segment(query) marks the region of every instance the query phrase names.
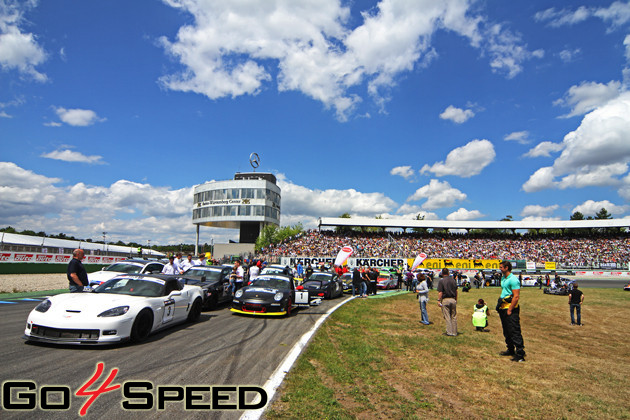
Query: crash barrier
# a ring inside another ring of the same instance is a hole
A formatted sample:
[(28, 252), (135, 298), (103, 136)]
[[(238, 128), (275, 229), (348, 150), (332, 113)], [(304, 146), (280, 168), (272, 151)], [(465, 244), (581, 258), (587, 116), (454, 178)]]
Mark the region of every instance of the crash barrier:
[[(72, 258), (72, 254), (62, 254), (23, 252), (0, 252), (0, 274), (32, 274), (55, 273), (61, 273), (66, 272), (67, 265)], [(127, 259), (126, 257), (115, 256), (106, 256), (86, 255), (83, 264), (87, 271), (98, 271), (103, 267), (110, 264)]]
[(594, 277), (630, 277), (630, 272), (626, 271), (575, 271), (575, 276)]

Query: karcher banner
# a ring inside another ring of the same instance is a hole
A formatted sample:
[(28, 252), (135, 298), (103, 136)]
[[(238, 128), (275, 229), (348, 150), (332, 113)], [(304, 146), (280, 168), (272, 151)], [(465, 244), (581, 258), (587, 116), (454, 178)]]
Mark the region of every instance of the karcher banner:
[[(464, 259), (431, 259), (429, 258), (422, 261), (417, 268), (424, 269), (440, 269), (444, 268), (455, 269), (468, 269), (473, 270), (498, 269), (500, 260)], [(395, 257), (388, 258), (348, 258), (347, 265), (351, 267), (397, 267), (402, 266), (406, 263), (411, 268), (415, 258)], [(303, 265), (308, 265), (317, 266), (321, 264), (333, 265), (335, 257), (284, 257), (280, 259), (282, 265), (288, 265), (292, 267), (299, 262)]]

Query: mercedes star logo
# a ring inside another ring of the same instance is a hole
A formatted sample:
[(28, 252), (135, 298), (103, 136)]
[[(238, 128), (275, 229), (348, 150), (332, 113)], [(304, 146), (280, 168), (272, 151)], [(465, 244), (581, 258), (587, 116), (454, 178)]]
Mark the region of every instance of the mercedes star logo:
[(251, 153), (250, 156), (249, 160), (251, 165), (254, 169), (258, 168), (260, 164), (260, 159), (257, 153)]

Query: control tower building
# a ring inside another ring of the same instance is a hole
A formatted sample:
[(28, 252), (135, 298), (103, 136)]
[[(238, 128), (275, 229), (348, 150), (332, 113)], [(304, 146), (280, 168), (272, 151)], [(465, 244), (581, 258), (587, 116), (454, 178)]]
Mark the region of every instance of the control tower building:
[(201, 226), (240, 229), (239, 242), (243, 244), (254, 244), (262, 229), (267, 225), (280, 225), (281, 189), (276, 185), (276, 176), (270, 173), (248, 172), (250, 173), (235, 173), (233, 180), (207, 182), (194, 187), (194, 197), (192, 221), (196, 226), (197, 248), (199, 241), (199, 230)]

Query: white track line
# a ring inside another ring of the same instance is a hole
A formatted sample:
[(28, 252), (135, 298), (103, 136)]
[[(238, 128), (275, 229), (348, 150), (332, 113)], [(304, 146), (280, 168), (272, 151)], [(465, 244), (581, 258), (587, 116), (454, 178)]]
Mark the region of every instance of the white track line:
[(268, 401), (264, 408), (245, 412), (240, 418), (242, 420), (259, 420), (273, 400), (276, 392), (282, 383), (286, 375), (291, 368), (314, 334), (321, 325), (327, 318), (331, 314), (344, 304), (355, 298), (350, 297), (332, 308), (326, 313), (320, 317), (309, 331), (304, 334), (287, 355), (283, 361), (267, 381), (263, 387), (267, 393)]

